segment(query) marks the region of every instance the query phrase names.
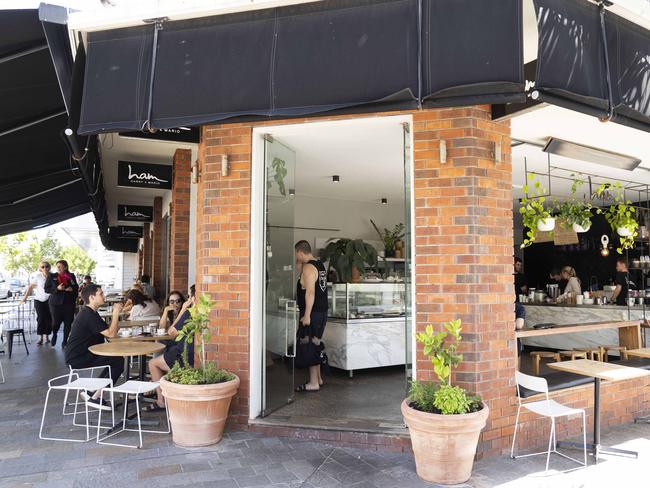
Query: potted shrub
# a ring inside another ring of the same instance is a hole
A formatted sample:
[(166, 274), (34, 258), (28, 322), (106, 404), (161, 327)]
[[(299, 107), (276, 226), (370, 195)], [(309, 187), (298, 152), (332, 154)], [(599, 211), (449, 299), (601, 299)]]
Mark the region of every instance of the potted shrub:
[(559, 205), (559, 213), (558, 218), (562, 225), (567, 228), (571, 228), (577, 233), (582, 233), (586, 232), (590, 229), (592, 213), (591, 214), (592, 205), (583, 201), (575, 200), (570, 200), (564, 202)]
[[(613, 197), (614, 203), (603, 211), (599, 209), (599, 213), (604, 213), (606, 219), (613, 231), (617, 233), (619, 237), (620, 245), (616, 250), (620, 255), (624, 249), (630, 249), (634, 248), (634, 239), (638, 234), (638, 223), (636, 219), (636, 210), (632, 205), (630, 200), (625, 199), (623, 190), (619, 182), (613, 185), (614, 190)], [(598, 188), (597, 192), (599, 197), (612, 188), (612, 185), (604, 184)]]
[(351, 240), (346, 238), (336, 240), (330, 239), (323, 253), (322, 258), (323, 261), (329, 261), (329, 266), (334, 267), (338, 274), (340, 280), (344, 282), (359, 282), (366, 269), (366, 265), (373, 267), (377, 267), (377, 252), (373, 246), (360, 239)]
[[(197, 447), (211, 445), (221, 440), (232, 398), (237, 392), (240, 381), (236, 375), (218, 368), (212, 363), (206, 362), (205, 343), (210, 341), (209, 322), (209, 314), (213, 306), (209, 295), (203, 293), (190, 310), (191, 316), (175, 340), (179, 341), (185, 339), (182, 368), (177, 362), (159, 384), (166, 399), (174, 443), (186, 447)], [(197, 337), (200, 366), (196, 368), (189, 366), (188, 355), (188, 343), (194, 342)]]
[(369, 220), (382, 241), (384, 245), (385, 253), (385, 257), (395, 257), (395, 252), (399, 245), (405, 234), (405, 227), (403, 223), (396, 224), (392, 230), (385, 228), (381, 232), (372, 219)]
[[(445, 331), (434, 333), (432, 325), (427, 325), (425, 332), (416, 334), (417, 341), (424, 345), (424, 353), (432, 362), (438, 382), (413, 381), (410, 388), (409, 397), (402, 402), (401, 409), (405, 422), (409, 429), (416, 465), (417, 474), (424, 480), (435, 483), (452, 484), (465, 483), (470, 477), (480, 433), (484, 427), (489, 414), (488, 406), (483, 404), (478, 396), (471, 395), (465, 390), (457, 386), (452, 386), (450, 379), (452, 371), (462, 360), (462, 356), (456, 352), (461, 338), (461, 320), (455, 320), (444, 324)], [(446, 339), (451, 336), (448, 345)]]
[[(530, 246), (535, 240), (537, 231), (552, 231), (555, 226), (555, 219), (552, 215), (550, 210), (545, 207), (545, 190), (537, 180), (533, 182), (534, 191), (532, 192), (529, 184), (524, 185), (523, 189), (524, 193), (524, 197), (520, 200), (520, 206), (519, 211), (522, 216), (523, 224), (527, 229), (526, 236), (521, 246), (522, 248)], [(529, 175), (529, 179), (534, 180), (534, 175)]]

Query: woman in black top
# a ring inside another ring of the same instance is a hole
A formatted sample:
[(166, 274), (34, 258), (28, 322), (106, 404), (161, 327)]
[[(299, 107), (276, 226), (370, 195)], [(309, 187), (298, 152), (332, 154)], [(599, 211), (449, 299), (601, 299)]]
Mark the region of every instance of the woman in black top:
[(64, 333), (62, 347), (66, 347), (71, 327), (74, 317), (78, 292), (78, 285), (74, 274), (69, 272), (67, 261), (61, 260), (56, 262), (57, 273), (51, 273), (48, 277), (45, 283), (45, 292), (50, 294), (49, 301), (50, 312), (52, 317), (52, 335), (51, 344), (55, 347), (57, 340), (57, 335), (62, 321), (64, 325)]
[[(301, 274), (297, 284), (297, 303), (300, 314), (300, 325), (297, 340), (306, 341), (312, 340), (315, 345), (320, 346), (327, 320), (328, 307), (327, 290), (327, 272), (323, 264), (313, 256), (310, 244), (304, 240), (298, 242), (295, 246), (296, 263), (302, 265)], [(318, 391), (323, 383), (321, 375), (321, 365), (319, 363), (309, 367), (309, 381), (297, 387), (295, 391)]]

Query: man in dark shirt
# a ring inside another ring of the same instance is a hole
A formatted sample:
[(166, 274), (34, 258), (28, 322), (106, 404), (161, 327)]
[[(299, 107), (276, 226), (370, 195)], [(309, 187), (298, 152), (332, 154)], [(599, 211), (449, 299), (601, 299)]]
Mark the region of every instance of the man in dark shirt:
[[(81, 296), (84, 304), (72, 323), (71, 331), (65, 351), (65, 360), (72, 368), (77, 369), (106, 365), (110, 366), (110, 375), (114, 385), (124, 370), (124, 359), (119, 357), (107, 357), (94, 355), (88, 350), (92, 345), (104, 343), (104, 338), (116, 337), (118, 331), (119, 315), (122, 309), (122, 303), (113, 304), (112, 320), (110, 326), (100, 317), (97, 311), (105, 302), (104, 293), (100, 286), (95, 284), (89, 284), (82, 289)], [(85, 400), (100, 405), (100, 392), (96, 391), (91, 398)], [(101, 376), (106, 376), (105, 369)], [(99, 407), (109, 409), (105, 405)]]
[(523, 261), (518, 257), (514, 257), (514, 271), (515, 293), (515, 300), (519, 302), (519, 294), (528, 294), (528, 287), (525, 276), (522, 271), (523, 269)]
[(630, 287), (634, 288), (634, 283), (629, 281), (627, 263), (625, 258), (618, 258), (616, 264), (616, 274), (614, 282), (616, 286), (612, 296), (612, 302), (614, 302), (618, 305), (627, 305), (628, 294)]

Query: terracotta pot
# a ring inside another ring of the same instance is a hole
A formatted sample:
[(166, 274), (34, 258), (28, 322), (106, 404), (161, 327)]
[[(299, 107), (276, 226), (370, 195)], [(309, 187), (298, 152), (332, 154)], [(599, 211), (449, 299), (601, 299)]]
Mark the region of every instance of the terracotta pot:
[(237, 393), (240, 381), (236, 376), (235, 379), (224, 383), (205, 385), (183, 385), (170, 382), (163, 377), (160, 381), (160, 385), (167, 402), (172, 430), (173, 440), (177, 445), (185, 447), (198, 447), (211, 445), (221, 441), (232, 397)]
[(352, 266), (352, 281), (353, 283), (357, 283), (361, 282), (361, 274), (358, 269), (354, 266)]
[(443, 415), (422, 412), (409, 407), (410, 399), (402, 401), (401, 409), (404, 419), (409, 431), (416, 464), (416, 471), (419, 477), (429, 482), (447, 484), (458, 484), (466, 482), (470, 477), (479, 437), (481, 431), (484, 427), (489, 414), (489, 408), (484, 404), (481, 410), (473, 413), (454, 415)]

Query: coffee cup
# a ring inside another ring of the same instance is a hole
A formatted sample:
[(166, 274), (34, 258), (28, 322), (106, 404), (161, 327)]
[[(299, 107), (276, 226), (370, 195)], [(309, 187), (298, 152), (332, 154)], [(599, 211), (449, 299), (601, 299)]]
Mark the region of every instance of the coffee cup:
[(160, 336), (165, 335), (166, 331), (164, 328), (158, 328), (156, 331), (156, 335)]
[(576, 303), (577, 305), (581, 305), (583, 304), (584, 296), (582, 295), (577, 295), (576, 298)]
[(122, 329), (119, 331), (119, 335), (122, 337), (129, 337), (131, 334), (131, 330), (129, 329)]
[(628, 298), (628, 305), (631, 307), (635, 305), (635, 298)]
[(643, 305), (644, 303), (644, 298), (642, 297), (641, 297), (637, 298), (637, 300), (639, 305)]
[(589, 299), (590, 297), (590, 292), (588, 291), (586, 291), (583, 293), (584, 299)]

